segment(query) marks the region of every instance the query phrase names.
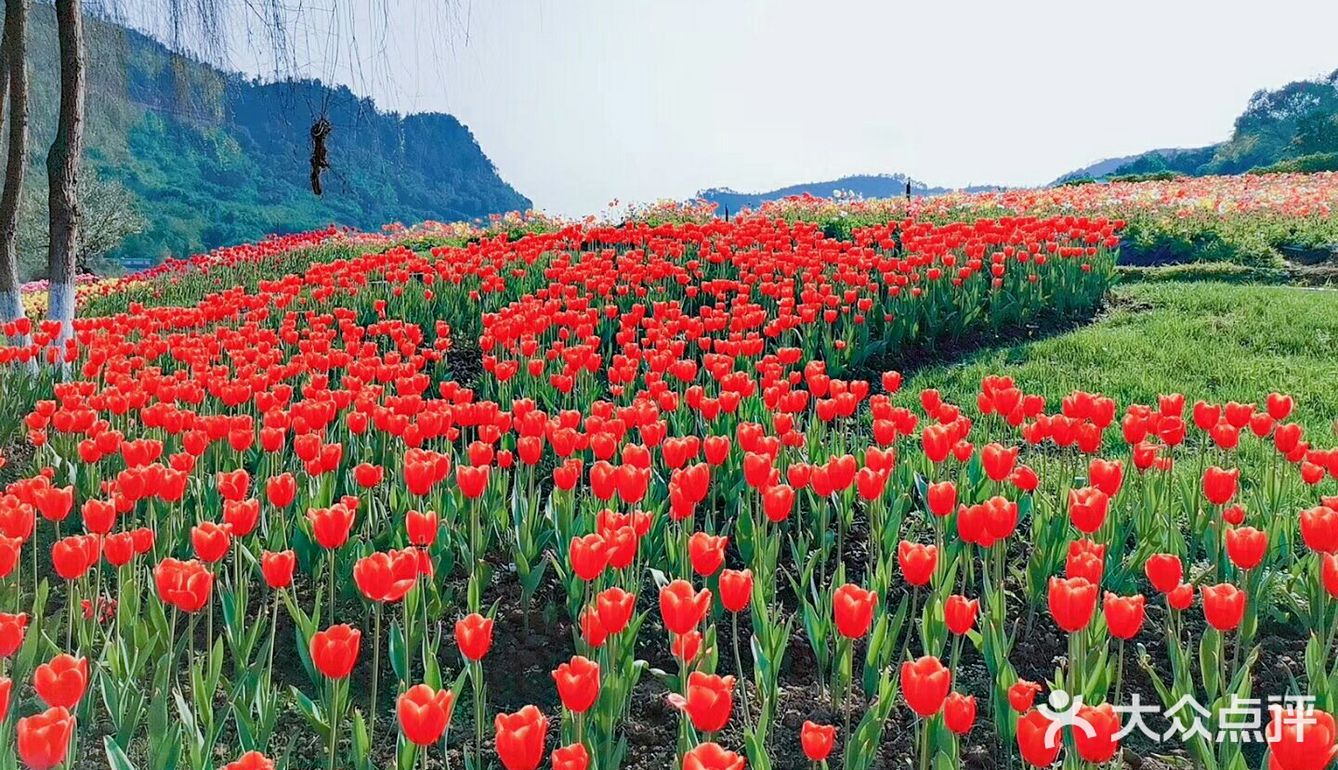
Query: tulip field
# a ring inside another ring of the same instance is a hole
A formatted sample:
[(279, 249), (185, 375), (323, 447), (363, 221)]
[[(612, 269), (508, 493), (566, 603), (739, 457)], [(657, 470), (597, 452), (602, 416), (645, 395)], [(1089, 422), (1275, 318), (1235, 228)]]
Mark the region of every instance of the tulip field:
[[(1127, 222), (1211, 196), (1280, 218), (1327, 219), (1338, 185), (1291, 181), (1303, 200), (1279, 203), (1282, 180), (1175, 191), (1126, 185), (1100, 201), (1097, 189), (865, 207), (845, 233), (818, 223), (826, 202), (794, 201), (728, 221), (672, 211), (615, 224), (508, 221), (489, 228), (395, 230), (373, 235), (326, 231), (279, 237), (86, 287), (71, 340), (40, 320), (5, 324), (0, 380), (0, 769), (220, 770), (313, 769), (700, 770), (1200, 767), (1224, 770), (1324, 770), (1338, 753), (1338, 442), (1331, 367), (1289, 383), (1284, 365), (1260, 353), (1247, 382), (1224, 361), (1184, 360), (1192, 388), (1140, 390), (1166, 372), (1112, 352), (1118, 342), (1092, 343), (1088, 379), (1069, 383), (1043, 340), (1027, 367), (985, 356), (963, 365), (953, 355), (1052, 329), (1121, 328), (1111, 282)], [(1328, 296), (1276, 299), (1281, 324)], [(1304, 333), (1331, 347), (1334, 315), (1323, 310)], [(1103, 393), (1097, 370), (1122, 378), (1119, 393)], [(1186, 341), (1147, 337), (1148, 355)], [(1143, 290), (1118, 297), (1186, 301)]]

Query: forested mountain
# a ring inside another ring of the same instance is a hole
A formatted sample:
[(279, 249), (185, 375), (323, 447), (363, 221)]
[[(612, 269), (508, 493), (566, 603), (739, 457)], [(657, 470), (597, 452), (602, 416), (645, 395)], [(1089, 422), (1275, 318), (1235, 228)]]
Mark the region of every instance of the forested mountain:
[(1116, 163), (1105, 161), (1068, 174), (1056, 181), (1069, 181), (1080, 178), (1105, 178), (1113, 176), (1171, 173), (1194, 175), (1234, 174), (1252, 171), (1313, 171), (1338, 169), (1338, 74), (1337, 70), (1325, 78), (1292, 82), (1276, 90), (1259, 90), (1251, 97), (1243, 113), (1236, 119), (1230, 138), (1224, 142), (1199, 148), (1155, 150), (1121, 159)]
[[(111, 252), (112, 259), (138, 265), (223, 245), (253, 240), (271, 232), (291, 232), (335, 223), (367, 229), (398, 221), (471, 219), (529, 207), (531, 202), (502, 180), (467, 127), (450, 115), (433, 113), (404, 116), (382, 112), (345, 88), (329, 88), (317, 81), (264, 83), (180, 56), (147, 36), (106, 21), (89, 18), (88, 182), (93, 194), (125, 197), (140, 220), (137, 230)], [(58, 62), (53, 7), (40, 1), (33, 6), (30, 42), (33, 120), (28, 220), (40, 217), (45, 197), (45, 156), (53, 135), (58, 98)], [(323, 197), (313, 196), (310, 186), (311, 125), (324, 111), (333, 126)], [(40, 247), (29, 238), (23, 271), (31, 277), (41, 260)], [(106, 202), (95, 200), (88, 205), (94, 212)]]
[[(700, 191), (698, 197), (717, 204), (722, 215), (725, 211), (736, 212), (743, 208), (757, 208), (762, 202), (807, 194), (823, 198), (845, 195), (866, 198), (883, 198), (904, 195), (909, 181), (912, 196), (934, 195), (949, 192), (948, 188), (930, 186), (901, 174), (883, 174), (879, 175), (853, 175), (830, 181), (797, 184), (761, 193), (742, 193), (729, 188), (713, 188)], [(994, 187), (972, 187), (972, 191), (998, 189)]]

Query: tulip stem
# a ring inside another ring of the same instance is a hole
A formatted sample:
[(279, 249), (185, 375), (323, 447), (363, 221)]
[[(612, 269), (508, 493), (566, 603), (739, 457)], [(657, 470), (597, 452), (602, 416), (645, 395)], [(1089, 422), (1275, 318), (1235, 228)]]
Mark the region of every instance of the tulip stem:
[(283, 589), (277, 589), (272, 596), (272, 620), (269, 637), (269, 646), (267, 668), (267, 681), (272, 683), (273, 677), (273, 662), (280, 603), (279, 592)]
[(331, 548), (329, 556), (328, 567), (329, 605), (330, 615), (327, 623), (333, 623), (335, 614), (335, 577), (336, 567), (335, 563), (336, 557), (336, 551)]
[(752, 726), (747, 689), (747, 684), (742, 667), (739, 643), (738, 613), (732, 613), (732, 636), (734, 659), (739, 679), (742, 711), (745, 724), (751, 732)]
[(374, 621), (374, 635), (373, 646), (374, 652), (371, 679), (369, 715), (369, 736), (374, 742), (378, 702), (377, 698), (378, 690), (380, 649), (381, 643), (381, 618), (382, 610), (381, 605), (378, 601), (373, 607)]
[(900, 659), (905, 660), (909, 651), (910, 639), (919, 616), (919, 587), (917, 586), (912, 589), (912, 599), (911, 612), (907, 617), (908, 623), (904, 630), (903, 642)]
[(1122, 683), (1124, 670), (1125, 656), (1125, 641), (1122, 637), (1118, 642), (1117, 649), (1118, 658), (1117, 662), (1115, 684), (1115, 695), (1114, 704), (1117, 709), (1121, 700), (1122, 692)]
[[(930, 723), (928, 719), (922, 719), (922, 730), (920, 738), (919, 757), (919, 766), (920, 770), (929, 770), (930, 764), (929, 748), (930, 738)], [(847, 735), (847, 741), (849, 741), (849, 736)]]
[(329, 766), (329, 770), (335, 770), (336, 764), (337, 730), (339, 717), (337, 700), (338, 696), (338, 682), (332, 677), (329, 681), (330, 713)]
[(480, 661), (473, 661), (470, 665), (470, 677), (472, 681), (475, 716), (475, 737), (476, 767), (482, 768), (484, 726), (483, 719), (485, 708), (485, 691), (483, 687), (483, 676), (482, 665)]
[(67, 623), (65, 645), (66, 651), (73, 652), (72, 645), (73, 626), (75, 621), (75, 605), (77, 601), (75, 593), (74, 581), (68, 579), (67, 584)]
[(844, 712), (844, 730), (843, 734), (848, 743), (850, 738), (851, 706), (853, 687), (853, 641), (845, 641), (847, 666), (849, 670), (845, 671), (845, 691), (843, 708)]

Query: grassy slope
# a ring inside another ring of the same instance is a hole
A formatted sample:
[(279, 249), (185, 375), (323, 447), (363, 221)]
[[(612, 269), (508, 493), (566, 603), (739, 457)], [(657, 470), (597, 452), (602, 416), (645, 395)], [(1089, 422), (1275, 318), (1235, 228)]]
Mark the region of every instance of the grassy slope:
[(1292, 394), (1298, 400), (1295, 418), (1307, 426), (1307, 435), (1321, 446), (1332, 445), (1338, 407), (1338, 292), (1286, 287), (1245, 286), (1216, 283), (1126, 284), (1115, 288), (1112, 309), (1093, 324), (1065, 334), (1012, 347), (983, 351), (962, 362), (923, 369), (910, 378), (903, 390), (911, 393), (936, 386), (951, 400), (972, 405), (982, 377), (991, 373), (1013, 375), (1024, 390), (1045, 394), (1052, 405), (1074, 389), (1096, 390), (1117, 399), (1122, 408), (1130, 403), (1155, 403), (1158, 393), (1185, 392), (1190, 403), (1197, 398), (1259, 402), (1273, 389)]

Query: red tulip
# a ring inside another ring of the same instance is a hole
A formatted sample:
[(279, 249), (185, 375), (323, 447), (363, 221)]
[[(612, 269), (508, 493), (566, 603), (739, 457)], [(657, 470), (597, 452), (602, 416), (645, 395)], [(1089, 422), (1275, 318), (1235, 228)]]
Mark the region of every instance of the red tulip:
[(1203, 493), (1208, 501), (1215, 505), (1226, 505), (1236, 494), (1240, 473), (1239, 469), (1226, 470), (1215, 466), (1210, 466), (1204, 471), (1202, 482)]
[(72, 485), (62, 488), (44, 486), (36, 489), (33, 501), (34, 505), (43, 518), (49, 521), (56, 522), (62, 521), (67, 517), (73, 506), (74, 498)]
[(1300, 512), (1300, 529), (1303, 541), (1311, 550), (1321, 553), (1338, 553), (1338, 510), (1322, 505)]
[(949, 596), (944, 605), (944, 614), (947, 627), (952, 633), (960, 636), (966, 634), (974, 627), (979, 609), (979, 600), (975, 599), (969, 600), (963, 596), (955, 594)]
[(603, 625), (595, 606), (587, 606), (581, 613), (579, 620), (582, 640), (591, 648), (600, 648), (606, 640), (609, 633)]
[(381, 483), (384, 473), (383, 467), (369, 464), (364, 462), (356, 466), (353, 470), (355, 482), (360, 487), (367, 489), (374, 487)]
[(33, 685), (39, 697), (50, 707), (74, 708), (81, 699), (88, 684), (89, 666), (86, 658), (76, 658), (67, 654), (60, 654), (47, 663), (37, 666), (33, 675)]
[(872, 624), (874, 611), (878, 602), (877, 592), (863, 589), (853, 584), (846, 584), (837, 588), (834, 593), (832, 602), (834, 621), (838, 632), (847, 639), (854, 639), (862, 637), (867, 634)]
[(1145, 566), (1145, 573), (1151, 583), (1156, 590), (1164, 594), (1169, 593), (1180, 585), (1183, 575), (1183, 567), (1179, 557), (1171, 554), (1154, 554), (1147, 559)]
[(741, 612), (748, 607), (751, 601), (753, 590), (753, 576), (751, 570), (746, 569), (741, 571), (726, 569), (721, 572), (719, 582), (720, 598), (723, 606), (730, 612), (737, 613)]
[(1235, 527), (1227, 531), (1225, 537), (1227, 554), (1232, 562), (1238, 569), (1247, 570), (1257, 567), (1263, 560), (1267, 553), (1268, 547), (1268, 537), (1266, 533), (1251, 527)]
[(208, 603), (211, 596), (214, 577), (212, 573), (203, 563), (193, 560), (184, 562), (168, 557), (155, 567), (154, 574), (155, 584), (160, 599), (165, 603), (189, 613), (198, 612)]
[(1236, 504), (1227, 506), (1222, 511), (1222, 519), (1228, 524), (1234, 527), (1243, 524), (1245, 517), (1245, 509), (1241, 506)]
[(699, 745), (687, 752), (683, 759), (682, 770), (744, 770), (746, 763), (744, 758), (735, 752), (729, 751), (714, 742), (707, 742)]
[(266, 495), (271, 505), (278, 509), (283, 509), (292, 504), (296, 496), (296, 479), (289, 473), (284, 473), (277, 476), (270, 477), (266, 481)]
[(1170, 607), (1177, 611), (1182, 611), (1186, 609), (1191, 605), (1194, 593), (1192, 584), (1181, 584), (1171, 591), (1167, 593), (1167, 601)]
[(671, 696), (671, 702), (687, 714), (694, 727), (699, 731), (709, 733), (717, 732), (724, 728), (732, 712), (733, 702), (732, 696), (735, 680), (732, 676), (721, 676), (694, 671), (688, 677), (685, 697), (676, 695)]
[(944, 720), (947, 727), (953, 732), (959, 735), (963, 735), (971, 731), (975, 721), (977, 706), (974, 696), (965, 696), (959, 693), (953, 692), (948, 695), (943, 706)]
[(1117, 495), (1122, 486), (1124, 471), (1123, 464), (1118, 460), (1108, 461), (1097, 458), (1093, 458), (1089, 463), (1088, 479), (1092, 486), (1097, 488), (1110, 498)]
[(102, 501), (94, 499), (88, 499), (82, 504), (81, 511), (85, 530), (90, 533), (101, 534), (105, 535), (110, 532), (116, 521), (116, 507), (112, 501)]
[(601, 575), (607, 566), (609, 557), (604, 538), (597, 534), (590, 534), (583, 537), (573, 537), (570, 543), (569, 552), (569, 559), (573, 571), (579, 579), (590, 583)]
[(670, 651), (674, 658), (686, 666), (695, 663), (701, 651), (703, 637), (700, 631), (695, 629), (685, 634), (671, 634)]
[(1069, 542), (1065, 568), (1066, 577), (1072, 578), (1081, 577), (1096, 585), (1100, 584), (1104, 572), (1106, 547), (1085, 539), (1080, 539)]
[(1237, 628), (1243, 617), (1246, 599), (1246, 593), (1232, 584), (1219, 584), (1214, 586), (1203, 586), (1202, 591), (1205, 620), (1214, 628), (1220, 631), (1228, 631)]
[(569, 662), (563, 663), (552, 672), (560, 699), (567, 710), (574, 713), (584, 713), (597, 701), (600, 690), (600, 668), (598, 663), (581, 656), (574, 656)]
[(627, 627), (635, 610), (636, 596), (618, 587), (612, 587), (601, 592), (596, 597), (595, 608), (600, 625), (606, 634), (619, 634)]
[(42, 713), (20, 719), (17, 724), (16, 748), (19, 758), (31, 770), (51, 770), (64, 762), (75, 725), (75, 719), (65, 707), (52, 707)]
[(866, 467), (858, 471), (855, 478), (858, 494), (864, 501), (872, 501), (881, 497), (885, 490), (890, 474), (886, 471), (879, 471)]
[(675, 634), (685, 634), (697, 627), (709, 609), (711, 595), (709, 590), (704, 589), (695, 593), (691, 584), (680, 579), (670, 583), (660, 591), (659, 600), (660, 607), (665, 626), (668, 631)]
[(998, 482), (1005, 480), (1011, 473), (1017, 460), (1019, 449), (1015, 447), (1006, 448), (996, 443), (990, 443), (983, 447), (981, 453), (982, 466), (987, 476), (992, 480)]
[(236, 760), (224, 766), (223, 770), (275, 770), (274, 762), (258, 751), (249, 751)]
[(347, 543), (356, 511), (341, 504), (336, 504), (329, 508), (308, 510), (307, 516), (315, 539), (320, 546), (328, 550), (336, 549)]
[(506, 770), (536, 770), (543, 759), (548, 720), (534, 705), (527, 705), (518, 712), (497, 714), (495, 718), (495, 739), (497, 754)]
[(944, 517), (952, 513), (957, 508), (957, 491), (955, 483), (951, 481), (943, 481), (928, 485), (926, 492), (926, 500), (930, 512), (937, 517)]
[(272, 589), (279, 589), (291, 586), (296, 562), (295, 554), (291, 549), (279, 552), (263, 551), (261, 561), (261, 571), (266, 584)]
[(792, 511), (794, 503), (794, 489), (786, 484), (774, 484), (763, 489), (762, 494), (763, 511), (768, 520), (778, 523), (787, 519)]
[(51, 553), (53, 566), (58, 575), (65, 580), (77, 580), (87, 573), (93, 562), (89, 558), (88, 545), (83, 536), (70, 536), (57, 541), (53, 544)]
[(555, 749), (550, 757), (553, 770), (587, 770), (590, 763), (589, 753), (583, 744), (577, 743)]
[(1019, 680), (1008, 688), (1008, 698), (1011, 709), (1019, 713), (1024, 713), (1031, 709), (1036, 695), (1041, 691), (1042, 687), (1039, 683), (1023, 680)]
[(24, 613), (12, 614), (0, 612), (0, 659), (11, 657), (22, 645), (28, 621), (28, 615)]
[(1020, 753), (1024, 761), (1035, 767), (1047, 768), (1054, 764), (1063, 745), (1059, 730), (1051, 730), (1051, 721), (1038, 711), (1032, 710), (1024, 714), (1017, 723), (1016, 737)]
[(1106, 494), (1095, 486), (1069, 490), (1069, 510), (1070, 518), (1075, 527), (1084, 533), (1091, 534), (1097, 532), (1103, 525), (1107, 516), (1109, 508), (1109, 499)]
[(0, 723), (4, 723), (9, 711), (10, 701), (12, 689), (12, 680), (7, 677), (0, 677)]
[(246, 537), (254, 530), (259, 521), (260, 507), (258, 500), (253, 498), (239, 501), (225, 501), (223, 507), (223, 523), (230, 528), (230, 534), (235, 537)]
[(309, 646), (309, 652), (313, 663), (320, 673), (330, 679), (343, 679), (349, 676), (357, 660), (362, 632), (346, 624), (341, 624), (313, 634)]
[(1086, 628), (1095, 610), (1098, 592), (1097, 586), (1083, 578), (1062, 579), (1057, 577), (1051, 577), (1049, 582), (1048, 601), (1050, 612), (1060, 628), (1071, 634)]
[(216, 563), (225, 557), (230, 546), (231, 539), (230, 528), (227, 524), (221, 525), (206, 521), (192, 528), (191, 533), (192, 544), (197, 557), (205, 563)]
[(1267, 413), (1276, 420), (1283, 420), (1289, 417), (1293, 408), (1293, 398), (1290, 396), (1274, 392), (1267, 397), (1266, 405)]
[(1266, 735), (1269, 751), (1269, 770), (1324, 770), (1330, 767), (1338, 754), (1338, 748), (1335, 744), (1335, 720), (1329, 713), (1318, 709), (1297, 710), (1274, 707)]
[[(1332, 598), (1338, 598), (1338, 555), (1332, 554), (1321, 554), (1321, 578), (1326, 591)], [(0, 621), (0, 638), (3, 638), (3, 620)], [(0, 653), (3, 653), (3, 647), (0, 645)], [(5, 616), (0, 615), (1, 619)]]
[(6, 578), (14, 571), (20, 557), (23, 541), (19, 539), (0, 535), (0, 578)]
[(833, 748), (836, 731), (835, 726), (817, 724), (811, 721), (805, 721), (802, 726), (800, 735), (801, 747), (807, 759), (813, 762), (822, 762), (827, 759)]
[(712, 575), (723, 566), (728, 538), (724, 536), (713, 536), (703, 532), (698, 532), (693, 534), (689, 540), (689, 553), (694, 572), (704, 577)]
[(901, 669), (901, 688), (904, 699), (913, 711), (922, 718), (927, 718), (937, 714), (943, 705), (951, 686), (952, 674), (935, 656), (925, 656), (913, 661), (903, 662)]
[(1119, 639), (1131, 639), (1138, 634), (1142, 627), (1145, 617), (1145, 599), (1141, 594), (1128, 597), (1121, 597), (1107, 591), (1104, 596), (1103, 609), (1109, 633)]
[(1040, 482), (1039, 477), (1034, 469), (1027, 465), (1019, 464), (1009, 477), (1009, 480), (1015, 487), (1024, 492), (1030, 493), (1035, 491), (1038, 487)]
[(451, 713), (455, 697), (450, 690), (435, 690), (424, 684), (417, 684), (405, 691), (395, 703), (395, 711), (400, 721), (400, 730), (408, 741), (419, 746), (429, 746), (440, 740), (451, 720)]
[(431, 546), (435, 542), (439, 528), (437, 515), (434, 511), (420, 512), (413, 509), (406, 512), (406, 530), (409, 541), (412, 545), (423, 547)]
[[(1084, 761), (1098, 765), (1110, 761), (1119, 750), (1119, 740), (1115, 737), (1121, 731), (1121, 720), (1119, 714), (1110, 703), (1104, 703), (1096, 707), (1084, 705), (1079, 710), (1077, 715), (1078, 723), (1071, 728), (1077, 753)], [(1091, 735), (1083, 726), (1084, 721), (1092, 730)]]
[(353, 576), (355, 584), (368, 600), (381, 603), (396, 602), (404, 597), (417, 581), (419, 574), (418, 552), (412, 549), (395, 552), (377, 552), (358, 560), (354, 565)]
[(486, 490), (490, 474), (490, 466), (486, 465), (476, 466), (468, 466), (462, 465), (456, 468), (457, 476), (457, 483), (461, 492), (466, 498), (475, 499), (481, 497)]
[(455, 628), (455, 636), (457, 647), (465, 658), (472, 661), (480, 661), (487, 655), (491, 648), (494, 623), (492, 619), (473, 613), (457, 621)]
[(937, 547), (930, 545), (922, 545), (903, 540), (898, 545), (898, 563), (905, 580), (910, 586), (922, 586), (928, 584), (933, 575), (937, 565)]
[(1006, 499), (1000, 496), (995, 496), (983, 503), (984, 520), (986, 530), (990, 536), (997, 540), (1007, 539), (1015, 532), (1019, 514), (1017, 503)]
[(250, 484), (250, 475), (244, 468), (230, 472), (219, 471), (215, 476), (216, 484), (220, 496), (225, 500), (242, 500), (249, 494)]

